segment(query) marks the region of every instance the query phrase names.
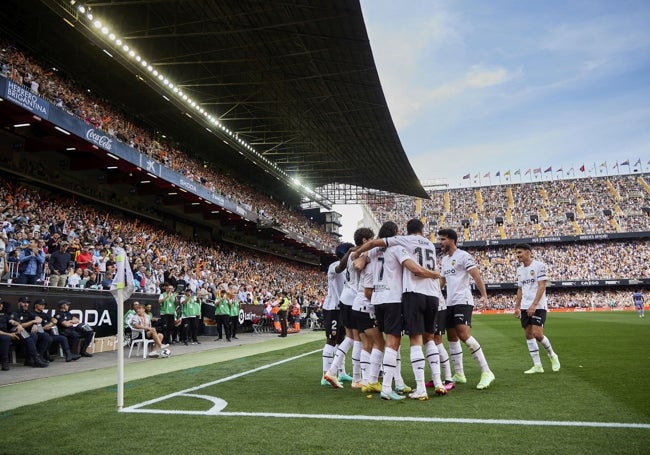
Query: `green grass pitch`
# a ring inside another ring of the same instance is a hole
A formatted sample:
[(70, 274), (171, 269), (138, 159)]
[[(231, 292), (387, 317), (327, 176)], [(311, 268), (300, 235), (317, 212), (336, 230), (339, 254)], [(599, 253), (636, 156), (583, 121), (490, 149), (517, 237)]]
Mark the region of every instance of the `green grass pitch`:
[[(481, 344), (497, 380), (488, 390), (475, 390), (479, 377), (478, 367), (465, 348), (465, 370), (468, 381), (443, 397), (432, 396), (428, 402), (411, 401), (387, 402), (348, 388), (340, 390), (320, 386), (321, 342), (156, 376), (130, 383), (125, 390), (125, 406), (134, 412), (117, 412), (115, 386), (1, 413), (2, 429), (0, 453), (157, 454), (292, 454), (439, 453), (564, 453), (573, 454), (650, 453), (650, 325), (650, 320), (638, 318), (634, 312), (549, 314), (545, 331), (562, 362), (561, 372), (553, 373), (545, 353), (541, 354), (546, 373), (535, 375), (522, 374), (531, 364), (520, 323), (510, 315), (474, 316), (473, 335)], [(403, 375), (408, 385), (414, 385), (408, 358), (408, 339), (402, 341)], [(214, 406), (222, 411), (207, 414)], [(12, 399), (0, 390), (3, 399)]]

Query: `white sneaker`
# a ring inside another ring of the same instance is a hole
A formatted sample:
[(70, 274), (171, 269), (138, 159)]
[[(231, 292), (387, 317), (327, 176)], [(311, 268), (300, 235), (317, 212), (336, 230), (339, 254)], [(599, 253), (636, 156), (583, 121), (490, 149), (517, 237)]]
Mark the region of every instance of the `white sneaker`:
[(529, 374), (544, 373), (544, 369), (543, 369), (542, 365), (532, 365), (534, 366), (524, 372), (524, 374)]
[(149, 353), (147, 357), (150, 358), (158, 358), (160, 355), (159, 351), (154, 351), (150, 353)]
[(560, 363), (559, 358), (556, 353), (554, 355), (550, 357), (552, 367), (552, 371), (556, 372), (560, 370)]
[(408, 398), (421, 401), (426, 401), (429, 399), (428, 395), (426, 391), (417, 391), (417, 390), (413, 392), (409, 394), (408, 393)]

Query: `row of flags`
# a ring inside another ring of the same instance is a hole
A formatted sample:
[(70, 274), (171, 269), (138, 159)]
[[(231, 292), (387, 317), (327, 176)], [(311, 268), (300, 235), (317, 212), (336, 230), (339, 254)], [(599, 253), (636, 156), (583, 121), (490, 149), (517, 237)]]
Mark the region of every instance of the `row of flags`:
[[(531, 175), (553, 172), (553, 167), (551, 166), (543, 170), (541, 167), (535, 168), (530, 168), (523, 172), (523, 175)], [(620, 166), (636, 167), (642, 165), (640, 157), (635, 163), (631, 165), (629, 160), (626, 160), (620, 163), (616, 162), (612, 167), (614, 169), (620, 169)], [(522, 175), (522, 170), (518, 169), (513, 172), (509, 169), (503, 173), (503, 177), (507, 177), (513, 175)], [(572, 167), (566, 171), (566, 175), (575, 175), (575, 169)], [(585, 173), (587, 169), (584, 163), (577, 169), (582, 173)], [(473, 176), (469, 173), (462, 177), (463, 180), (469, 179)], [(488, 172), (481, 177), (484, 178), (491, 178), (491, 172)], [(607, 163), (606, 161), (600, 164), (600, 168), (607, 168)], [(494, 177), (502, 177), (501, 171), (497, 171), (494, 175)], [(564, 176), (564, 171), (562, 167), (555, 170), (556, 173), (561, 172)], [(472, 178), (480, 178), (482, 174), (478, 173)], [(650, 165), (650, 159), (647, 164)], [(594, 162), (594, 171), (596, 166)]]

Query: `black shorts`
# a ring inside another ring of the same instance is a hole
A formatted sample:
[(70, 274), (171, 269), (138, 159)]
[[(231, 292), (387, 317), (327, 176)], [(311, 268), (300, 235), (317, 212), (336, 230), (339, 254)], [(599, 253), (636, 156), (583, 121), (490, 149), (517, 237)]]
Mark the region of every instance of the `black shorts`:
[(397, 302), (395, 303), (385, 303), (374, 306), (376, 320), (377, 322), (377, 326), (381, 332), (397, 336), (401, 336), (404, 327), (403, 323), (402, 306), (401, 302)]
[(347, 329), (351, 329), (355, 328), (353, 324), (352, 313), (352, 306), (346, 305), (342, 303), (339, 306), (339, 320), (341, 327)]
[(447, 310), (446, 308), (442, 310), (438, 310), (434, 326), (434, 335), (444, 335), (446, 332), (446, 326)]
[(376, 320), (374, 319), (374, 315), (367, 312), (359, 311), (353, 311), (353, 318), (355, 321), (355, 327), (359, 332), (363, 332), (369, 329), (377, 327)]
[(447, 306), (446, 328), (454, 328), (459, 325), (466, 325), (471, 327), (471, 321), (473, 309), (474, 307), (471, 305), (452, 305), (454, 306)]
[(337, 310), (323, 310), (324, 328), (325, 328), (326, 336), (329, 339), (336, 336), (340, 327), (340, 310), (336, 309)]
[(412, 292), (407, 292), (402, 295), (402, 307), (404, 315), (404, 327), (409, 335), (420, 335), (426, 333), (433, 334), (435, 329), (435, 323), (438, 304), (438, 297)]
[(520, 315), (521, 326), (524, 328), (529, 325), (538, 326), (543, 327), (546, 319), (547, 310), (537, 309), (533, 316), (528, 316), (527, 310), (521, 310), (521, 317)]

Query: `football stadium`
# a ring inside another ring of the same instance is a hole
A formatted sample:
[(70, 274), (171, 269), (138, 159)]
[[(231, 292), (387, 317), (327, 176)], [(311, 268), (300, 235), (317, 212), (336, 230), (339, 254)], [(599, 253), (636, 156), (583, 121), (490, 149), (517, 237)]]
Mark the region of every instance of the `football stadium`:
[[(650, 293), (650, 164), (649, 155), (563, 167), (523, 167), (499, 161), (499, 171), (473, 171), (452, 184), (441, 175), (421, 180), (404, 148), (383, 91), (360, 1), (146, 0), (123, 1), (7, 0), (0, 9), (0, 222), (0, 415), (4, 429), (0, 454), (152, 454), (409, 453), (426, 450), (459, 453), (648, 453), (650, 445), (649, 334), (644, 297)], [(358, 206), (362, 220), (345, 220), (337, 206)], [(354, 223), (354, 238), (343, 237), (344, 223)]]

